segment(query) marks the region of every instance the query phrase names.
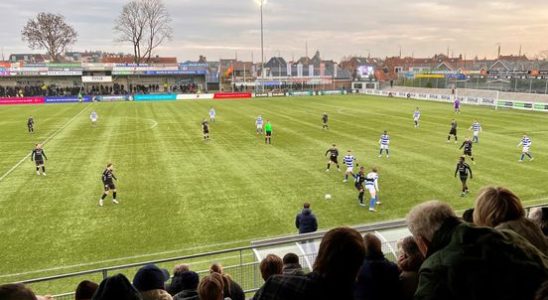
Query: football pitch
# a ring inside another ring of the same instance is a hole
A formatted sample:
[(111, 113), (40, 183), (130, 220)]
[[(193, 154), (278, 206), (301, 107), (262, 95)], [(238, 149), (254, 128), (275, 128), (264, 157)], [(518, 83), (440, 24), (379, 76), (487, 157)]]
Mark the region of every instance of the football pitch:
[[(246, 245), (252, 240), (295, 233), (294, 219), (305, 201), (310, 202), (322, 229), (343, 225), (354, 225), (403, 218), (412, 206), (426, 200), (437, 199), (446, 201), (459, 210), (470, 207), (479, 188), (486, 185), (504, 185), (515, 191), (527, 206), (548, 202), (548, 115), (540, 113), (465, 106), (461, 114), (455, 114), (449, 104), (365, 96), (324, 96), (262, 100), (158, 102), (154, 103), (104, 103), (0, 107), (0, 258), (0, 283), (60, 273)], [(343, 156), (347, 149), (352, 149), (360, 165), (379, 168), (380, 199), (383, 203), (374, 214), (357, 205), (357, 193), (352, 183), (342, 183), (343, 172), (325, 172), (327, 158), (324, 153), (335, 142)], [(473, 149), (477, 164), (471, 166), (475, 177), (470, 182), (471, 195), (460, 198), (460, 181), (453, 177), (457, 159), (462, 153), (459, 147), (474, 119), (479, 119), (484, 129)], [(97, 205), (102, 192), (101, 174), (108, 162), (114, 163), (119, 205), (111, 204), (109, 195), (103, 208)], [(37, 176), (29, 155), (35, 143), (45, 142), (47, 176)], [(273, 123), (273, 145), (265, 145), (262, 137), (255, 134), (254, 121), (259, 114)], [(520, 148), (516, 147), (525, 131), (533, 141), (532, 152), (536, 160), (518, 163)], [(211, 141), (203, 142), (200, 124), (212, 106), (217, 110), (217, 121), (211, 124)], [(391, 135), (391, 158), (378, 158), (378, 140), (384, 129)], [(446, 143), (451, 118), (457, 119), (459, 126), (459, 144)], [(422, 110), (421, 128), (413, 128), (412, 114), (417, 105)], [(35, 119), (35, 134), (27, 134), (26, 121), (31, 114)], [(322, 130), (321, 116), (324, 111), (330, 115), (330, 130)], [(89, 115), (93, 109), (100, 115), (96, 128), (91, 125)], [(324, 194), (331, 194), (333, 199), (325, 200)]]

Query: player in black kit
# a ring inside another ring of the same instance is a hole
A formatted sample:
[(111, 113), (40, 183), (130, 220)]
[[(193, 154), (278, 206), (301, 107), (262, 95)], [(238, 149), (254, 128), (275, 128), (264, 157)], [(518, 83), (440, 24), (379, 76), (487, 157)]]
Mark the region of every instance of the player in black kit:
[(468, 175), (470, 175), (470, 179), (473, 179), (472, 171), (469, 165), (465, 163), (465, 157), (461, 156), (455, 170), (455, 177), (459, 174), (460, 179), (462, 183), (462, 190), (461, 197), (464, 197), (469, 191), (467, 184)]
[(451, 122), (451, 127), (447, 140), (448, 144), (449, 143), (451, 139), (451, 136), (454, 136), (455, 142), (456, 144), (458, 139), (457, 136), (457, 122), (454, 118)]
[(35, 161), (36, 165), (36, 171), (37, 175), (41, 175), (40, 172), (40, 168), (42, 168), (42, 175), (46, 177), (46, 172), (44, 162), (44, 157), (47, 161), (47, 157), (43, 149), (41, 144), (36, 144), (36, 148), (32, 151), (31, 156), (31, 161)]
[(363, 167), (364, 166), (360, 167), (359, 171), (355, 176), (355, 187), (358, 191), (359, 193), (358, 197), (359, 205), (364, 207), (366, 206), (364, 202), (364, 193), (365, 189), (364, 188), (364, 183), (366, 180), (365, 168)]
[(323, 124), (322, 128), (325, 129), (329, 129), (328, 122), (328, 115), (325, 111), (322, 116), (322, 122)]
[(464, 153), (463, 151), (464, 156), (468, 156), (475, 165), (475, 163), (474, 158), (472, 154), (472, 148), (473, 144), (471, 140), (467, 137), (459, 149), (463, 149), (464, 147)]
[(108, 196), (110, 190), (111, 192), (111, 189), (113, 193), (113, 197), (112, 202), (115, 204), (119, 204), (119, 203), (116, 199), (117, 192), (116, 187), (114, 183), (114, 180), (118, 180), (117, 179), (113, 173), (113, 164), (109, 163), (106, 168), (102, 174), (102, 180), (104, 188), (104, 192), (102, 196), (99, 201), (99, 206), (103, 207), (103, 202), (106, 197)]
[(327, 156), (329, 153), (329, 160), (327, 163), (327, 167), (326, 172), (329, 172), (331, 164), (335, 164), (336, 165), (339, 172), (340, 172), (340, 167), (338, 161), (339, 152), (334, 143), (332, 146), (332, 148), (328, 149), (325, 154)]
[(34, 120), (32, 116), (30, 116), (27, 122), (28, 130), (29, 133), (34, 133)]
[(203, 123), (202, 121), (203, 138), (205, 140), (209, 140), (209, 123), (204, 119)]

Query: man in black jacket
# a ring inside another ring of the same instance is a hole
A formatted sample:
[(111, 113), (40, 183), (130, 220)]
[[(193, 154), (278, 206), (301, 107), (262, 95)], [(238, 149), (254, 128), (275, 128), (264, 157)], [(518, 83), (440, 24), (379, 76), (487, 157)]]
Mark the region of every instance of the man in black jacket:
[[(303, 234), (310, 233), (317, 231), (317, 220), (315, 216), (312, 212), (310, 208), (310, 203), (305, 203), (302, 212), (297, 215), (295, 222), (296, 227), (299, 231), (299, 234)], [(315, 256), (315, 252), (316, 252), (313, 240), (307, 240), (302, 243), (303, 249), (306, 255)]]

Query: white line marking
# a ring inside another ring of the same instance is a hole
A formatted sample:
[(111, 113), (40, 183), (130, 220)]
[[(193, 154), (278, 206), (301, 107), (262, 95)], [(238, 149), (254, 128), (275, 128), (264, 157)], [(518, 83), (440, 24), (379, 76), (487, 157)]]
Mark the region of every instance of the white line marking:
[[(58, 129), (51, 135), (47, 138), (42, 143), (44, 146), (46, 144), (65, 128), (77, 117), (88, 108), (89, 105), (85, 107), (78, 113), (60, 128)], [(31, 153), (29, 153), (15, 165), (13, 167), (0, 177), (0, 182), (13, 172), (16, 169), (24, 162), (30, 157)]]

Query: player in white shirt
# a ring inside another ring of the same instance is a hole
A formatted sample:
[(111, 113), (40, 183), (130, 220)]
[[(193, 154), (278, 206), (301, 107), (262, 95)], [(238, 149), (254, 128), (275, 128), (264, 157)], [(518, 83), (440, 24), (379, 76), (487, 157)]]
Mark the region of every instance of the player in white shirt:
[(473, 137), (472, 142), (477, 143), (479, 143), (479, 133), (482, 132), (482, 127), (480, 123), (476, 120), (474, 120), (474, 121), (469, 129), (473, 131)]
[(517, 146), (518, 147), (522, 146), (522, 153), (519, 162), (523, 162), (525, 156), (528, 156), (530, 161), (534, 160), (530, 152), (530, 148), (532, 144), (532, 142), (530, 138), (525, 134), (524, 134), (521, 141), (520, 142)]
[(389, 151), (390, 137), (387, 133), (387, 131), (384, 131), (383, 136), (382, 134), (379, 140), (380, 147), (379, 156), (377, 157), (382, 157), (382, 154), (384, 150), (386, 153), (386, 157), (389, 158)]
[(261, 134), (263, 133), (263, 129), (264, 121), (261, 115), (260, 114), (257, 118), (255, 123), (256, 127), (256, 131), (257, 135)]
[(353, 171), (356, 160), (356, 158), (352, 155), (352, 151), (348, 149), (347, 153), (348, 154), (344, 157), (343, 162), (347, 168), (346, 169), (346, 170), (343, 182), (347, 183), (349, 175), (353, 177), (354, 177), (354, 175)]
[(216, 112), (214, 108), (212, 107), (209, 111), (210, 122), (214, 123), (215, 121), (216, 116)]
[(98, 114), (94, 111), (92, 111), (90, 115), (90, 119), (91, 121), (93, 126), (95, 126), (98, 119)]
[(378, 200), (378, 195), (377, 195), (380, 190), (378, 184), (378, 179), (379, 177), (378, 172), (376, 168), (373, 168), (371, 172), (366, 175), (365, 184), (365, 188), (369, 191), (370, 195), (370, 202), (369, 211), (371, 212), (375, 212), (376, 210), (375, 206), (382, 203)]
[(417, 107), (413, 114), (414, 126), (416, 128), (420, 126), (419, 121), (420, 123), (421, 111), (420, 113), (419, 107)]

